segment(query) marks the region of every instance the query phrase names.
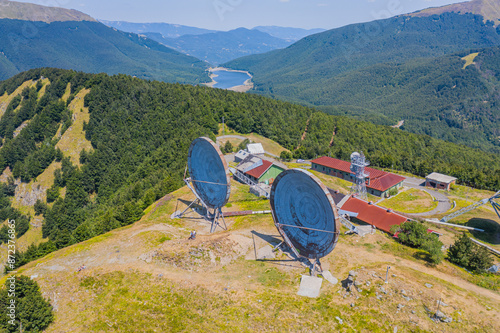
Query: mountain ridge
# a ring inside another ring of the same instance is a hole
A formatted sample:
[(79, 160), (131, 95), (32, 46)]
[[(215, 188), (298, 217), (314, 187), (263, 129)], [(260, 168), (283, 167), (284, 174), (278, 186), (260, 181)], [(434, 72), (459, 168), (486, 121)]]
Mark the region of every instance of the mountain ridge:
[(259, 54), (289, 46), (291, 43), (283, 39), (271, 36), (267, 33), (258, 30), (242, 28), (239, 28), (225, 32), (217, 32), (195, 35), (186, 35), (175, 38), (164, 38), (156, 33), (152, 34), (145, 33), (145, 36), (185, 54), (191, 55), (199, 59), (209, 62), (210, 64), (217, 65), (237, 58), (249, 54)]
[(210, 81), (206, 72), (207, 65), (198, 59), (187, 56), (147, 38), (131, 33), (124, 33), (108, 27), (99, 22), (77, 21), (54, 22), (50, 23), (40, 22), (32, 22), (35, 29), (33, 35), (25, 36), (21, 32), (27, 21), (6, 19), (0, 19), (0, 30), (4, 32), (0, 37), (0, 80), (29, 69), (40, 67), (57, 67), (96, 73), (103, 72), (110, 74), (117, 74), (121, 73), (133, 75), (142, 78), (154, 79), (171, 82), (178, 82), (194, 84)]
[(452, 12), (462, 14), (468, 13), (475, 14), (483, 16), (485, 20), (489, 20), (493, 21), (496, 27), (500, 22), (500, 1), (496, 0), (473, 0), (454, 4), (447, 5), (439, 7), (434, 7), (425, 9), (408, 14), (404, 14), (407, 16), (420, 17), (424, 17), (434, 15), (440, 15), (444, 13)]
[[(350, 73), (383, 64), (397, 65), (418, 59), (431, 59), (466, 50), (476, 50), (500, 45), (499, 31), (490, 23), (485, 22), (482, 16), (471, 14), (444, 13), (438, 16), (413, 17), (401, 16), (388, 19), (346, 26), (306, 37), (283, 50), (276, 50), (265, 54), (249, 56), (237, 59), (222, 65), (228, 68), (249, 71), (253, 76), (254, 92), (303, 104), (322, 108), (348, 106), (349, 103), (337, 99), (334, 104), (335, 90), (339, 85), (335, 80)], [(380, 91), (380, 95), (370, 95), (363, 107), (370, 109), (370, 104), (383, 98), (384, 91)], [(377, 87), (377, 71), (365, 77), (367, 87), (373, 86)], [(347, 98), (351, 89), (347, 83), (342, 89), (342, 95)], [(437, 132), (429, 131), (426, 133), (436, 136)], [(394, 123), (402, 119), (393, 119)], [(411, 109), (411, 104), (406, 108)]]
[(100, 20), (100, 22), (108, 26), (127, 32), (131, 32), (139, 34), (150, 33), (158, 33), (162, 34), (165, 38), (176, 38), (187, 34), (192, 35), (196, 35), (217, 32), (214, 30), (206, 29), (182, 25), (177, 24), (163, 23), (160, 22), (156, 23), (136, 23), (124, 21), (116, 21)]
[(56, 7), (43, 6), (29, 3), (25, 3), (6, 0), (0, 0), (0, 19), (14, 19), (28, 21), (38, 21), (48, 23), (63, 21), (83, 21), (98, 22), (94, 18), (82, 12), (72, 9), (67, 9)]

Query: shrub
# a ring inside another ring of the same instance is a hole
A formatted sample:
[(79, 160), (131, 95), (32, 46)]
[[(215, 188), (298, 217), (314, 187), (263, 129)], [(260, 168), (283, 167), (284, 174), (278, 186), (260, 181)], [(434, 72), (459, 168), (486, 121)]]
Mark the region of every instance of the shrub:
[(47, 189), (46, 194), (48, 203), (56, 201), (59, 197), (59, 187), (55, 186), (50, 187), (52, 188)]
[(493, 265), (493, 259), (487, 249), (484, 248), (472, 242), (472, 240), (463, 232), (462, 235), (456, 239), (455, 243), (449, 248), (447, 258), (451, 262), (457, 265), (478, 273), (483, 273)]
[(245, 140), (241, 142), (238, 146), (238, 151), (240, 150), (244, 150), (246, 149), (248, 144), (252, 142), (248, 139), (245, 139)]
[(224, 151), (225, 149), (226, 154), (232, 153), (233, 151), (233, 146), (229, 140), (225, 143), (224, 147)]
[(287, 162), (291, 161), (293, 157), (292, 153), (287, 151), (282, 151), (280, 154), (280, 159)]
[[(22, 330), (25, 332), (39, 332), (45, 330), (54, 320), (53, 308), (49, 301), (44, 299), (42, 295), (39, 287), (36, 281), (31, 280), (25, 276), (15, 276), (12, 280), (8, 279), (5, 284), (5, 288), (0, 291), (0, 302), (2, 310), (0, 313), (0, 330), (3, 332), (20, 332), (20, 323), (22, 323)], [(10, 306), (12, 299), (15, 303), (15, 316), (9, 318), (6, 308)], [(10, 297), (9, 293), (12, 289), (11, 285), (14, 286), (15, 293), (14, 297)]]
[(443, 258), (443, 254), (441, 250), (443, 244), (435, 235), (427, 232), (427, 227), (419, 222), (406, 222), (398, 226), (393, 226), (390, 230), (394, 232), (399, 231), (398, 236), (398, 241), (406, 245), (423, 250), (428, 253), (428, 260), (432, 263), (437, 264), (441, 262)]
[(38, 215), (44, 215), (47, 209), (47, 205), (42, 201), (39, 199), (35, 202), (34, 206), (35, 214)]

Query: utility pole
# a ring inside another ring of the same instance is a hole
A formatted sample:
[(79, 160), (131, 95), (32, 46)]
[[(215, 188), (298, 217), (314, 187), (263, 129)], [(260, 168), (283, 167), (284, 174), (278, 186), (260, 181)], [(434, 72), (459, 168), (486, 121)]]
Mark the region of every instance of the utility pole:
[(387, 285), (388, 281), (388, 275), (389, 269), (392, 267), (388, 266), (387, 265), (386, 277), (385, 282)]
[(225, 123), (224, 122), (225, 120), (223, 115), (222, 119), (223, 131), (223, 135), (225, 135)]

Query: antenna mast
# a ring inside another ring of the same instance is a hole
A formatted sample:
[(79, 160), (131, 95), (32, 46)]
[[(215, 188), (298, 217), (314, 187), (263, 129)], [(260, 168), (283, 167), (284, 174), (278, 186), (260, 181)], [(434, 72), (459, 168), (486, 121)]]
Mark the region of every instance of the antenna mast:
[(350, 192), (351, 195), (356, 195), (359, 199), (367, 200), (366, 182), (366, 178), (369, 177), (369, 174), (365, 172), (365, 167), (369, 166), (369, 161), (366, 160), (363, 153), (355, 152), (351, 154), (351, 164), (350, 171), (354, 174), (355, 178), (352, 186)]

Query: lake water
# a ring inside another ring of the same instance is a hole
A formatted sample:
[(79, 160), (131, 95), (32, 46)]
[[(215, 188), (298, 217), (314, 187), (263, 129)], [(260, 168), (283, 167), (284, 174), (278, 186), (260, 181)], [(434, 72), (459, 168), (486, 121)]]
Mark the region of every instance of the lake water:
[(248, 73), (240, 72), (234, 72), (223, 70), (212, 71), (212, 73), (218, 76), (213, 79), (217, 82), (213, 87), (215, 88), (227, 89), (244, 84), (245, 81), (251, 78)]

